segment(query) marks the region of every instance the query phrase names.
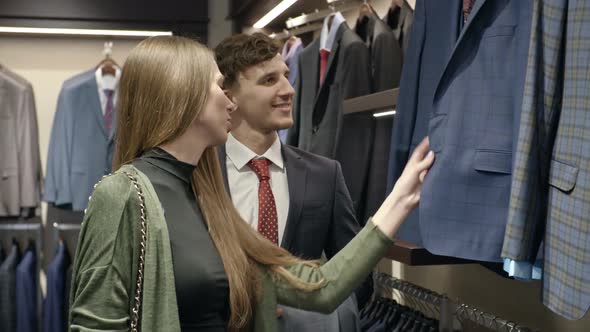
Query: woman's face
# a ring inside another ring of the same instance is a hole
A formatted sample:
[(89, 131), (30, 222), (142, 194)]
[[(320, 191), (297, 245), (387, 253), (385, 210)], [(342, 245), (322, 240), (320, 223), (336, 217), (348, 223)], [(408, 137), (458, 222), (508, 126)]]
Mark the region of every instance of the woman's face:
[(215, 65), (215, 72), (213, 82), (211, 86), (205, 107), (196, 120), (197, 127), (206, 134), (208, 146), (216, 146), (225, 143), (227, 139), (227, 134), (231, 128), (231, 118), (230, 114), (236, 107), (227, 96), (225, 92), (222, 88), (224, 78)]

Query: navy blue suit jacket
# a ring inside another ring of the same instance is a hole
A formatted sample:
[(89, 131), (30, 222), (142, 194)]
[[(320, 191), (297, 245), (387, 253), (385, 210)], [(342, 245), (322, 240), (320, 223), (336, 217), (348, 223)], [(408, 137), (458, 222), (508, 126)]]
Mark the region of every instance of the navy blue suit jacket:
[(99, 181), (102, 176), (111, 172), (114, 147), (113, 135), (115, 129), (108, 133), (105, 127), (94, 69), (92, 69), (68, 80), (64, 83), (58, 99), (58, 103), (51, 133), (47, 163), (47, 171), (44, 192), (44, 200), (59, 205), (71, 206), (73, 210), (81, 211), (86, 208), (94, 185)]
[(38, 309), (37, 302), (38, 290), (37, 288), (38, 278), (36, 274), (36, 255), (34, 245), (26, 251), (16, 270), (16, 304), (17, 310), (16, 331), (23, 332), (37, 332), (39, 327), (38, 322)]
[[(515, 144), (522, 99), (530, 33), (532, 0), (477, 0), (464, 27), (460, 15), (461, 1), (443, 2), (426, 0), (417, 4), (407, 61), (418, 61), (418, 79), (403, 81), (400, 95), (409, 94), (408, 101), (400, 104), (395, 126), (411, 126), (415, 131), (410, 139), (410, 150), (428, 133), (431, 148), (436, 154), (436, 159), (423, 184), (419, 214), (422, 245), (435, 254), (485, 261), (499, 261), (507, 217), (512, 165), (512, 151)], [(398, 163), (397, 174), (404, 168)]]
[(67, 291), (66, 286), (67, 269), (70, 264), (70, 258), (66, 246), (61, 242), (57, 249), (56, 256), (47, 268), (47, 295), (44, 303), (43, 318), (43, 332), (59, 332), (67, 330), (66, 326), (67, 318), (65, 314), (66, 294)]
[(20, 259), (20, 252), (17, 244), (13, 244), (11, 251), (0, 267), (0, 331), (15, 331), (16, 327), (16, 271), (17, 265)]

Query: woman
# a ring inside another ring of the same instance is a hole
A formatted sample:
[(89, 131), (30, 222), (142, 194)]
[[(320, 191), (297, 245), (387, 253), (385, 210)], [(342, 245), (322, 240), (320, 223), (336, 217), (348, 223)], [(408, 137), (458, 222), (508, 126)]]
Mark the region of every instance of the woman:
[(321, 267), (314, 262), (301, 261), (262, 237), (240, 218), (224, 188), (215, 148), (225, 142), (230, 125), (230, 114), (234, 106), (222, 90), (223, 79), (209, 50), (197, 42), (179, 37), (154, 37), (141, 42), (129, 55), (121, 78), (115, 173), (97, 184), (86, 212), (76, 256), (71, 293), (69, 325), (72, 331), (125, 331), (140, 328), (145, 331), (277, 331), (276, 306), (280, 303), (309, 310), (331, 312), (357, 287), (392, 244), (391, 239), (407, 215), (418, 204), (420, 185), (434, 158), (426, 140), (418, 147), (392, 193), (366, 227), (337, 255)]

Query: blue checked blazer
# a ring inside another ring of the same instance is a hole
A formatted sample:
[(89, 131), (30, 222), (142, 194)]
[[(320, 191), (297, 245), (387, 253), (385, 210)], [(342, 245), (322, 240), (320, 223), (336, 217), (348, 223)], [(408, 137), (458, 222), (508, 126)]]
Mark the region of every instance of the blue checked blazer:
[(400, 95), (391, 144), (389, 183), (390, 188), (401, 173), (410, 153), (425, 135), (429, 135), (431, 148), (436, 154), (436, 159), (424, 182), (419, 211), (411, 215), (398, 234), (399, 238), (420, 244), (435, 254), (485, 261), (500, 261), (507, 214), (511, 177), (512, 153), (515, 140), (513, 133), (518, 126), (530, 34), (532, 0), (517, 1), (499, 0), (477, 0), (466, 23), (462, 23), (462, 1), (425, 1), (417, 1), (407, 58), (403, 70)]
[(502, 255), (517, 260), (534, 261), (539, 243), (544, 240), (543, 299), (545, 305), (555, 312), (569, 319), (581, 319), (590, 308), (590, 68), (590, 3), (586, 0), (540, 0), (535, 2), (525, 89), (512, 182), (510, 206)]

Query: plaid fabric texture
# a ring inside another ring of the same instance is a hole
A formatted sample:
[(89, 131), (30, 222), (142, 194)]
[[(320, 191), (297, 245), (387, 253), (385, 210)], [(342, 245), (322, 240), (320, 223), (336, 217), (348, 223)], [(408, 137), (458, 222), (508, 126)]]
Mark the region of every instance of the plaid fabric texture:
[(540, 241), (545, 240), (543, 282), (543, 302), (553, 311), (569, 319), (581, 319), (590, 307), (590, 61), (590, 0), (535, 0), (524, 97), (514, 163), (509, 214), (502, 255), (511, 259), (533, 261)]

